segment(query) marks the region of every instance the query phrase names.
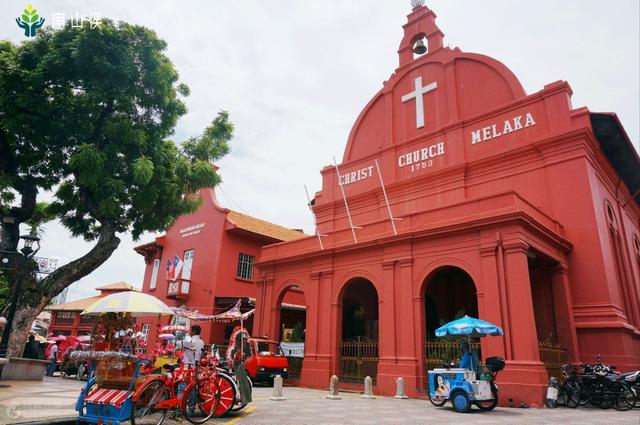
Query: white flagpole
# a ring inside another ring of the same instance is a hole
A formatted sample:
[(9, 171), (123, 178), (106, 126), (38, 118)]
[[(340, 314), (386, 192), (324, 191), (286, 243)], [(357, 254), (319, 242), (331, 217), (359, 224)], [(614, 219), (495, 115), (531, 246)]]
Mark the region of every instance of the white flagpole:
[(384, 197), (389, 216), (394, 234), (395, 235), (397, 235), (397, 230), (395, 224), (395, 220), (392, 214), (386, 191), (383, 180), (380, 170), (378, 161), (379, 160), (375, 159), (375, 163), (380, 182)]
[(304, 185), (305, 190), (308, 201), (308, 206), (312, 214), (315, 230), (320, 246), (321, 250), (323, 250), (324, 249), (323, 244), (319, 230), (317, 225), (317, 221), (315, 215), (315, 214), (311, 205), (311, 201), (307, 187)]
[(357, 238), (355, 233), (355, 229), (352, 220), (346, 197), (342, 183), (340, 174), (336, 159), (334, 158), (334, 164), (338, 178), (338, 184), (340, 188), (345, 206), (346, 211), (351, 229), (352, 231), (352, 235), (355, 243), (357, 243)]

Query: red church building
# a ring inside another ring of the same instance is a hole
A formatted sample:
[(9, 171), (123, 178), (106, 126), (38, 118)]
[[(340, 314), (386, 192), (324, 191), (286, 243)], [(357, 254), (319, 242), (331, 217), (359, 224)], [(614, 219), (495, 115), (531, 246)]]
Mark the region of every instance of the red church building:
[[(135, 247), (135, 251), (143, 256), (146, 263), (142, 291), (163, 300), (168, 306), (181, 307), (207, 315), (217, 314), (232, 307), (239, 298), (243, 299), (242, 312), (252, 310), (255, 304), (257, 271), (253, 268), (263, 245), (302, 238), (306, 236), (302, 231), (290, 229), (221, 207), (218, 203), (213, 189), (202, 189), (198, 195), (202, 200), (202, 205), (195, 213), (178, 217), (164, 235), (156, 237), (154, 241)], [(200, 322), (204, 342), (225, 345), (235, 324)], [(300, 313), (304, 311), (304, 300), (301, 292), (293, 290), (287, 299), (287, 328), (293, 328)], [(152, 345), (156, 339), (159, 323), (155, 317), (140, 317), (138, 323)], [(175, 280), (168, 274), (167, 262), (173, 266), (176, 255), (182, 263), (181, 270), (174, 270)], [(175, 316), (173, 324), (190, 326), (189, 320)], [(251, 332), (253, 320), (252, 316), (245, 325)], [(162, 325), (169, 324), (169, 318), (162, 318)]]
[(505, 337), (486, 337), (480, 342), (481, 356), (504, 356), (507, 366), (498, 379), (502, 401), (539, 407), (544, 397), (550, 371), (562, 361), (593, 362), (600, 353), (604, 361), (624, 370), (640, 368), (640, 159), (615, 113), (598, 113), (571, 105), (572, 90), (566, 81), (555, 81), (528, 95), (514, 74), (505, 65), (490, 57), (443, 46), (443, 34), (436, 24), (436, 14), (420, 5), (409, 14), (399, 49), (399, 66), (355, 120), (340, 165), (322, 168), (322, 188), (311, 201), (319, 230), (316, 236), (264, 246), (258, 262), (257, 298), (254, 333), (278, 337), (281, 332), (281, 303), (291, 287), (303, 291), (306, 305), (306, 336), (301, 385), (326, 388), (333, 373), (344, 381), (361, 382), (366, 374), (373, 377), (377, 394), (394, 395), (396, 377), (403, 376), (409, 396), (424, 394), (431, 350), (437, 346), (434, 329), (464, 313), (503, 326)]

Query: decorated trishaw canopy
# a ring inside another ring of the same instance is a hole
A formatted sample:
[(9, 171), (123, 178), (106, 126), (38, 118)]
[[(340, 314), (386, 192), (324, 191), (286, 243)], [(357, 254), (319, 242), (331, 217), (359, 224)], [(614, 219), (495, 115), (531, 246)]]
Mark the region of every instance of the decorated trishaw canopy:
[(459, 336), (464, 335), (472, 338), (485, 336), (489, 335), (494, 336), (499, 336), (504, 335), (503, 328), (480, 319), (464, 316), (464, 317), (450, 322), (435, 330), (435, 335), (438, 337), (443, 337), (448, 335)]
[(248, 319), (255, 311), (255, 309), (242, 313), (240, 309), (241, 300), (238, 301), (231, 309), (216, 315), (208, 315), (180, 308), (174, 308), (173, 311), (176, 315), (187, 318), (194, 321), (203, 321), (226, 322), (237, 320), (243, 321)]
[(89, 314), (112, 313), (129, 313), (134, 316), (155, 315), (174, 315), (173, 310), (156, 297), (146, 294), (134, 291), (126, 291), (112, 294), (104, 297), (98, 300), (85, 309), (81, 314), (84, 315)]

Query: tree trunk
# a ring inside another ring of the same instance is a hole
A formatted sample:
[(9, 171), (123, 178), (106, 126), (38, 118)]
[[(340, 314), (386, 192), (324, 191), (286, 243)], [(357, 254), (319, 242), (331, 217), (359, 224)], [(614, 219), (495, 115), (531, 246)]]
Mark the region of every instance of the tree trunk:
[[(103, 225), (96, 245), (85, 255), (59, 268), (41, 281), (37, 281), (35, 274), (27, 269), (16, 270), (14, 274), (16, 281), (21, 280), (21, 294), (18, 300), (16, 313), (13, 322), (7, 350), (7, 356), (21, 356), (32, 323), (36, 317), (49, 303), (52, 299), (68, 286), (92, 272), (106, 261), (118, 247), (120, 240), (116, 235), (114, 229), (110, 226)], [(23, 270), (27, 273), (20, 273)], [(12, 288), (16, 287), (15, 283)]]

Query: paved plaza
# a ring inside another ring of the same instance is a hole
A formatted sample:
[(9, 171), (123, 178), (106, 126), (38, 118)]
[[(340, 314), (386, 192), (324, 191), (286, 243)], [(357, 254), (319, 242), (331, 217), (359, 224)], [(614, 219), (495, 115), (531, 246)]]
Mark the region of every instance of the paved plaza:
[[(257, 386), (254, 390), (254, 402), (242, 411), (224, 418), (212, 419), (211, 424), (264, 425), (330, 425), (367, 425), (386, 424), (390, 425), (459, 424), (524, 424), (531, 425), (554, 424), (571, 425), (640, 424), (640, 409), (620, 413), (612, 409), (606, 410), (586, 408), (572, 409), (565, 408), (549, 409), (537, 409), (499, 408), (492, 412), (481, 412), (477, 410), (465, 415), (454, 412), (450, 407), (435, 408), (426, 400), (398, 400), (387, 397), (378, 397), (373, 400), (362, 399), (359, 394), (341, 392), (342, 400), (327, 400), (325, 391), (288, 387), (284, 387), (284, 394), (287, 399), (283, 401), (271, 401), (272, 388)], [(72, 380), (45, 377), (44, 382), (14, 381), (2, 381), (12, 387), (0, 389), (0, 424), (12, 424), (35, 421), (50, 423), (55, 419), (69, 418), (71, 424), (75, 414), (73, 408), (82, 383)], [(165, 424), (188, 424), (185, 420), (179, 422), (167, 420)]]

